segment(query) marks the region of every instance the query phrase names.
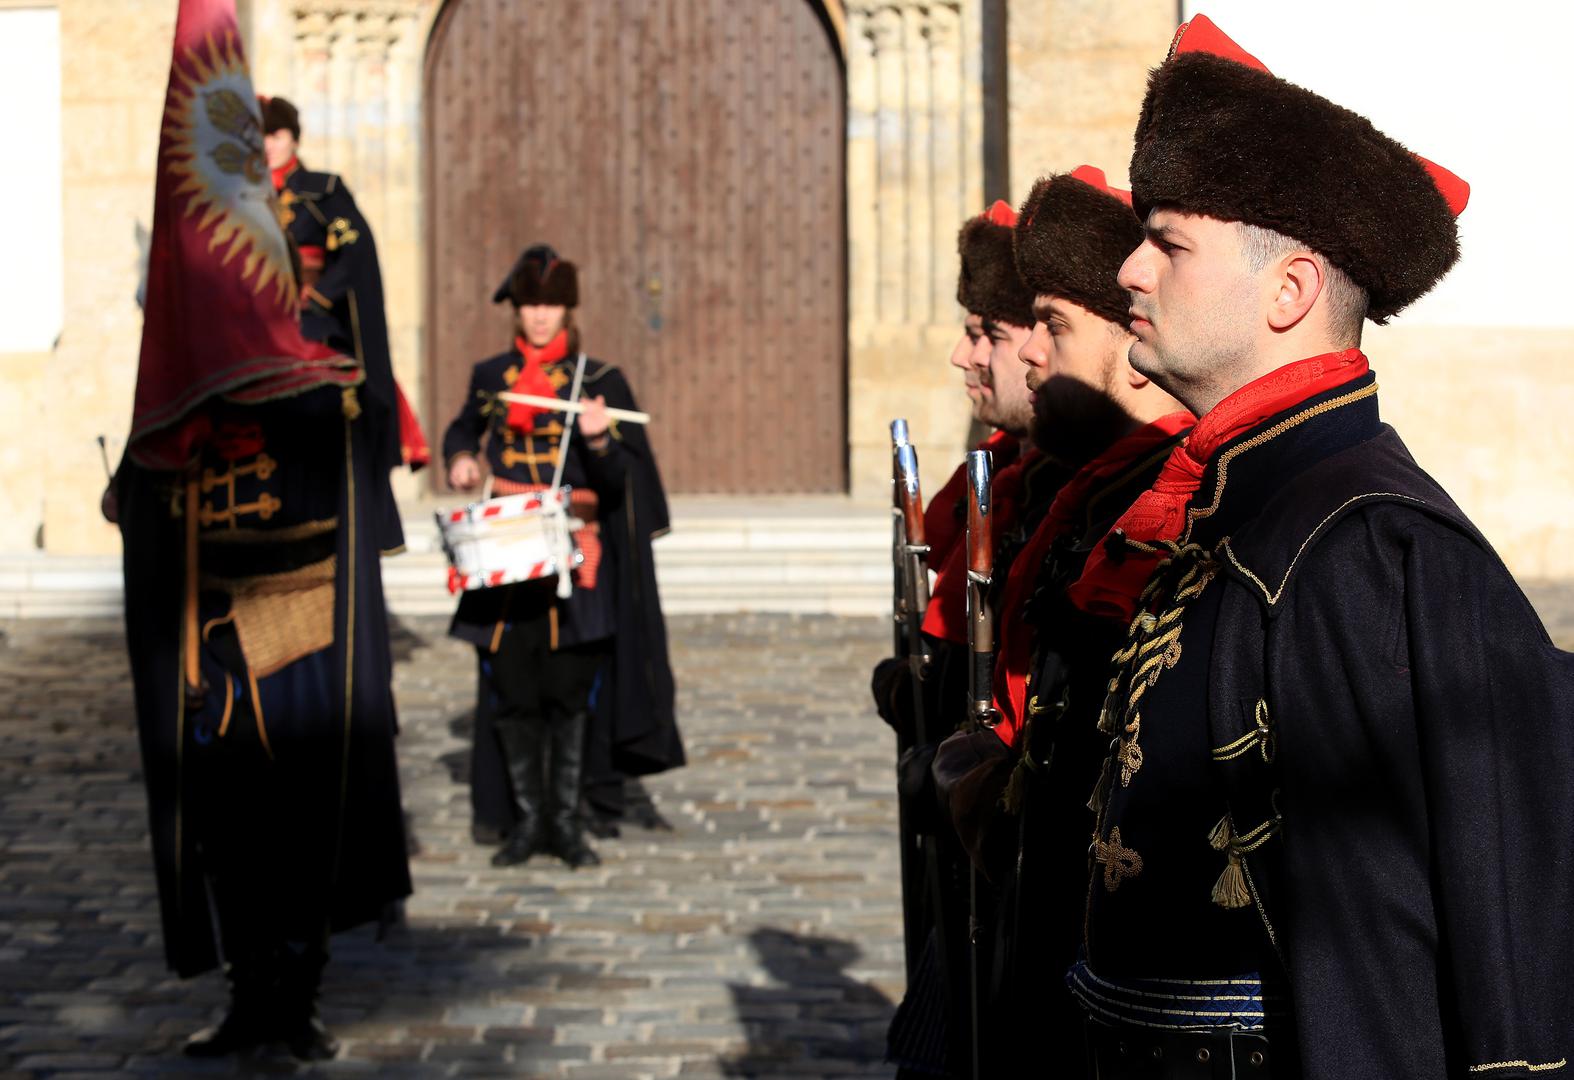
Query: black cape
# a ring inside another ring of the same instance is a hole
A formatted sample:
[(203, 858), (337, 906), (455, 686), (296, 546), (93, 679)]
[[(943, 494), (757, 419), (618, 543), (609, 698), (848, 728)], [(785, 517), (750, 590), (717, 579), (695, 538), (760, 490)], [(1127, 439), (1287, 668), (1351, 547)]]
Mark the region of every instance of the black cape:
[[(367, 527), (387, 485), (387, 472), (374, 464), (373, 425), (345, 419), (340, 389), (328, 388), (238, 413), (262, 417), (268, 430), (311, 433), (288, 444), (317, 451), (314, 460), (291, 460), (288, 451), (280, 471), (305, 474), (325, 508), (335, 509), (341, 526), (332, 532), (336, 566), (333, 645), (261, 680), (294, 706), (268, 721), (279, 788), (297, 795), (279, 808), (280, 827), (292, 833), (293, 854), (276, 872), (299, 879), (298, 892), (323, 908), (330, 930), (338, 931), (379, 918), (388, 903), (411, 893), (394, 745), (396, 723), (376, 531)], [(181, 687), (182, 610), (184, 557), (183, 522), (170, 513), (180, 476), (141, 468), (127, 456), (116, 476), (125, 583), (125, 618), (167, 962), (181, 977), (202, 973), (219, 963), (214, 920), (191, 815), (229, 812), (199, 791), (214, 788), (213, 778), (194, 776), (195, 739), (224, 696), (211, 690), (203, 713), (188, 716)], [(223, 683), (204, 652), (204, 668), (215, 685)], [(333, 692), (319, 692), (325, 675)]]

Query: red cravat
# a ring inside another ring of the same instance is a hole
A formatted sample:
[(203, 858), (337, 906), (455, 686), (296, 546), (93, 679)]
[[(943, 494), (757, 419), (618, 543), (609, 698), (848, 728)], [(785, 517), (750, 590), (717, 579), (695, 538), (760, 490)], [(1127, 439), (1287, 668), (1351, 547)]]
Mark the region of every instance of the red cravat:
[[(1214, 454), (1226, 443), (1298, 403), (1368, 374), (1368, 361), (1358, 348), (1313, 357), (1281, 367), (1232, 393), (1200, 419), (1185, 442), (1174, 449), (1155, 482), (1114, 525), (1112, 532), (1141, 543), (1178, 540), (1185, 530), (1187, 509)], [(1110, 558), (1105, 542), (1094, 547), (1079, 580), (1067, 591), (1073, 603), (1081, 610), (1127, 622), (1135, 615), (1136, 603), (1159, 557), (1132, 550), (1119, 563)]]
[(1028, 678), (1034, 643), (1034, 629), (1026, 623), (1026, 607), (1037, 585), (1041, 566), (1054, 542), (1074, 529), (1091, 493), (1111, 481), (1196, 422), (1189, 412), (1182, 411), (1161, 418), (1128, 434), (1084, 466), (1059, 490), (1048, 512), (1021, 553), (1011, 565), (1004, 594), (999, 637), (1000, 647), (994, 673), (995, 706), (1002, 717), (994, 732), (1009, 745), (1013, 742), (1025, 716)]
[[(557, 397), (557, 390), (548, 377), (545, 368), (567, 356), (568, 334), (566, 329), (560, 331), (549, 343), (537, 349), (521, 336), (516, 337), (515, 346), (524, 361), (519, 374), (510, 389), (513, 393), (526, 394), (543, 397)], [(534, 429), (537, 416), (550, 410), (518, 402), (509, 402), (507, 424), (521, 432), (529, 432)]]

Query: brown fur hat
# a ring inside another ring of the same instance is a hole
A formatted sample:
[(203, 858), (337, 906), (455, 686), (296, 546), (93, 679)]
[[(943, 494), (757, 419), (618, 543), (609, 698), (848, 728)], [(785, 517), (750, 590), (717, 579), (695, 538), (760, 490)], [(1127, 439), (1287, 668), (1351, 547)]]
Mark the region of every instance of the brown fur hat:
[(1102, 170), (1084, 164), (1073, 172), (1039, 179), (1024, 202), (1014, 234), (1015, 261), (1021, 278), (1033, 294), (1067, 298), (1109, 321), (1123, 326), (1128, 323), (1129, 295), (1116, 281), (1122, 262), (1143, 242), (1143, 228), (1132, 210), (1129, 193), (1109, 186)]
[(1032, 294), (1019, 278), (1012, 252), (1012, 237), (1017, 215), (1008, 204), (998, 200), (985, 213), (966, 221), (959, 234), (958, 245), (961, 262), (957, 293), (958, 302), (969, 312), (996, 321), (1020, 327), (1032, 327)]
[(299, 141), (301, 132), (297, 108), (285, 98), (276, 96), (272, 97), (259, 95), (258, 100), (261, 108), (262, 128), (265, 135), (280, 130), (289, 130), (294, 138)]
[(578, 305), (577, 269), (573, 263), (560, 259), (553, 248), (543, 244), (530, 246), (521, 255), (494, 293), (492, 299), (494, 303), (510, 302), (516, 307), (535, 304), (544, 305), (560, 305), (572, 309)]
[(1263, 227), (1294, 238), (1326, 257), (1369, 293), (1369, 317), (1380, 324), (1429, 291), (1459, 258), (1456, 218), (1468, 199), (1468, 184), (1414, 154), (1359, 115), (1272, 74), (1201, 15), (1179, 30), (1167, 61), (1151, 74), (1136, 133), (1130, 172), (1136, 213), (1144, 217), (1153, 206), (1170, 206), (1191, 213)]

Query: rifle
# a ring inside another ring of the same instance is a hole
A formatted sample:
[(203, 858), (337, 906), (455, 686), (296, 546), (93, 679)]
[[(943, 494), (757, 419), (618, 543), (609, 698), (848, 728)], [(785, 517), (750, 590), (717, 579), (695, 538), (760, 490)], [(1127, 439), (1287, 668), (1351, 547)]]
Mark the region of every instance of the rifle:
[[(967, 585), (967, 610), (970, 662), (968, 670), (969, 700), (968, 728), (993, 728), (1000, 718), (993, 706), (994, 626), (988, 598), (994, 570), (994, 548), (990, 517), (991, 507), (992, 459), (989, 451), (976, 450), (967, 453), (968, 497), (966, 536), (968, 562)], [(968, 869), (969, 899), (968, 937), (971, 1032), (971, 1074), (975, 1080), (980, 1077), (980, 996), (982, 983), (977, 869), (970, 864)]]
[[(929, 661), (921, 630), (929, 594), (922, 503), (916, 451), (907, 441), (907, 423), (898, 419), (891, 424), (893, 443), (893, 558), (895, 573), (893, 607), (897, 656), (906, 659), (912, 686), (913, 721), (910, 740), (899, 740), (898, 761), (915, 745), (923, 746), (930, 740), (924, 715), (923, 688), (924, 670)], [(933, 842), (920, 835), (908, 818), (907, 809), (900, 800), (898, 805), (905, 955), (909, 976), (917, 968), (931, 921), (925, 917), (925, 894), (933, 891), (934, 857)]]

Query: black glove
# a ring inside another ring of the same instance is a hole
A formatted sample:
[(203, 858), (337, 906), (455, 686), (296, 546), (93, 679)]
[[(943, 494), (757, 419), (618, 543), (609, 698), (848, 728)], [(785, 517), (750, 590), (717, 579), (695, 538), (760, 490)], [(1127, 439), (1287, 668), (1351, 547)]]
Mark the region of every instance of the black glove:
[(906, 658), (891, 657), (882, 660), (874, 668), (871, 679), (871, 691), (874, 698), (877, 714), (896, 732), (901, 745), (909, 745), (914, 737), (913, 681), (910, 674), (910, 663)]

